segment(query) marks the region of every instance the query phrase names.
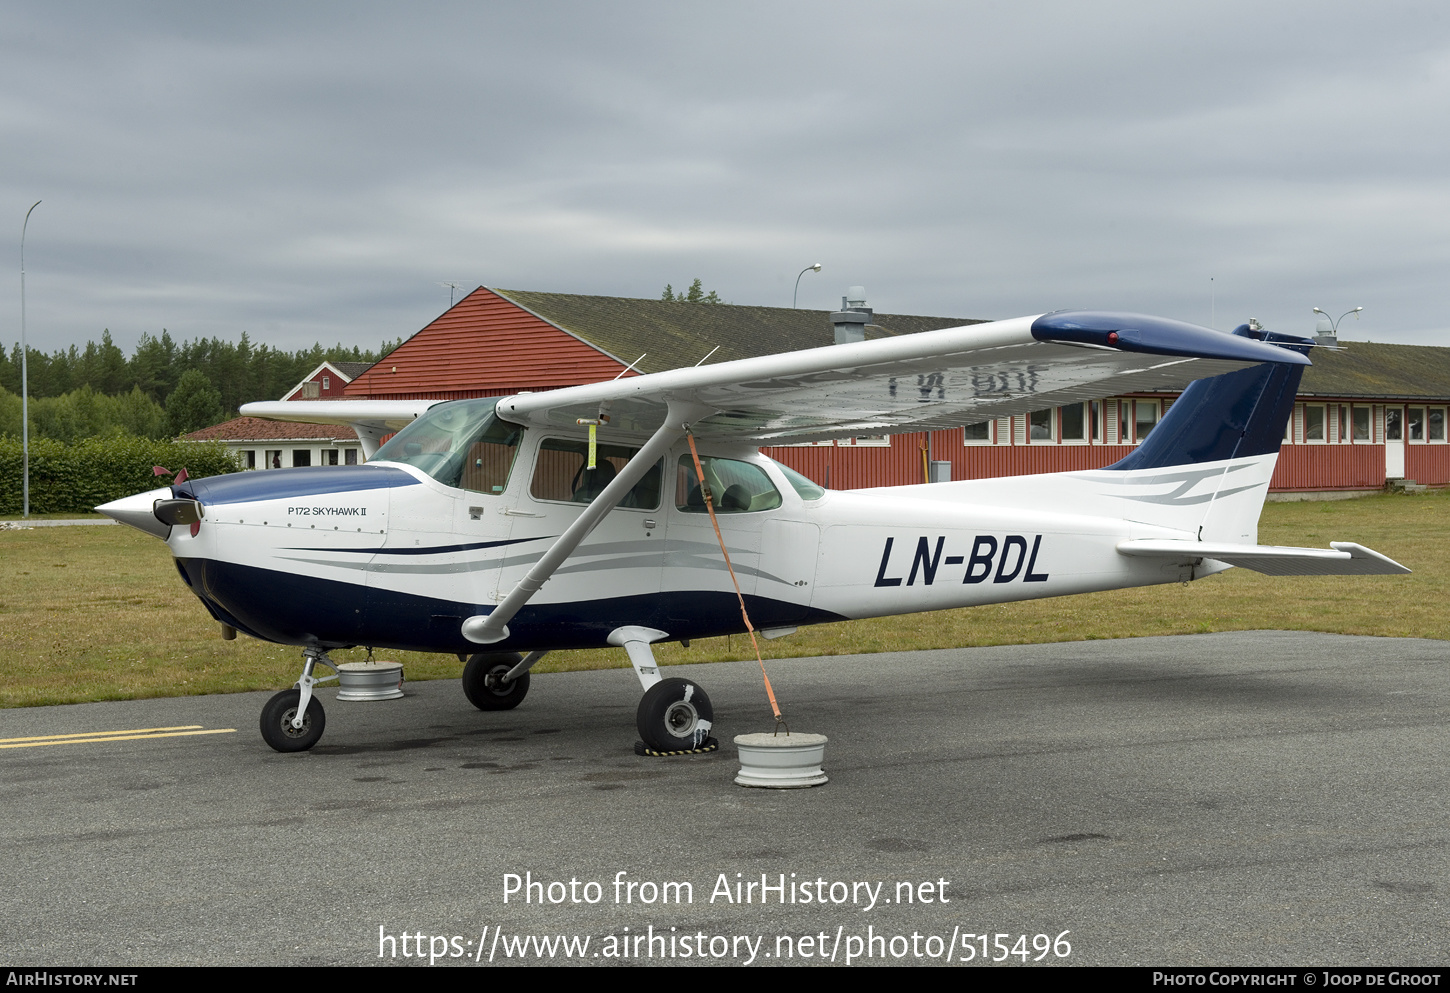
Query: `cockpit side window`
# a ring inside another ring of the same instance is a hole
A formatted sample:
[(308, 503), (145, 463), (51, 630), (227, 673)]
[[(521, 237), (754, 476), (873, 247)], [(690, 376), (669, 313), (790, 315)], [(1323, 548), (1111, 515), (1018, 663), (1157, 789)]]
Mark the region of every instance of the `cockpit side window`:
[[(782, 505), (782, 497), (762, 468), (747, 462), (722, 458), (700, 457), (706, 484), (717, 513), (744, 513), (776, 509)], [(691, 455), (680, 457), (677, 469), (675, 503), (678, 510), (688, 513), (706, 513), (705, 501)]]
[(505, 489), (524, 429), (495, 417), (496, 397), (440, 404), (401, 431), (380, 448), (372, 461), (389, 461), (417, 467), (444, 485), (487, 494), (501, 494)]
[[(541, 442), (529, 493), (536, 499), (587, 504), (597, 498), (604, 488), (637, 453), (638, 448), (598, 443), (594, 469), (588, 468), (588, 446), (586, 442), (566, 439), (546, 438)], [(662, 469), (657, 463), (631, 489), (618, 504), (621, 508), (656, 509), (660, 504)]]

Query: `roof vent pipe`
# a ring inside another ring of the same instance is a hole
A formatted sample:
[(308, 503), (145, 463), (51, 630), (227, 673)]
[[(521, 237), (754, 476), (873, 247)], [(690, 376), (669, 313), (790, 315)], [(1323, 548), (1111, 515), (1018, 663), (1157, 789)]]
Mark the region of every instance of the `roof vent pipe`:
[(873, 312), (867, 305), (865, 287), (857, 285), (849, 287), (847, 295), (842, 298), (842, 310), (829, 314), (834, 330), (834, 344), (843, 344), (865, 340), (865, 326), (872, 322)]

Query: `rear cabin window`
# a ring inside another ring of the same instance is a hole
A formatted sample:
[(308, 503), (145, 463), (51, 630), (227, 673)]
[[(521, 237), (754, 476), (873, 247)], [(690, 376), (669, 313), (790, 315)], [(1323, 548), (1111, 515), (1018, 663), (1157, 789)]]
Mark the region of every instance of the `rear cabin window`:
[[(597, 445), (595, 468), (588, 468), (588, 442), (564, 439), (547, 438), (541, 443), (529, 492), (535, 499), (587, 504), (592, 502), (638, 452), (638, 448), (604, 444)], [(658, 462), (631, 489), (617, 505), (622, 508), (656, 509), (660, 506), (662, 467)]]
[[(701, 461), (708, 490), (717, 513), (741, 513), (771, 510), (781, 506), (782, 498), (764, 471), (756, 465), (736, 460), (702, 457)], [(675, 503), (678, 510), (688, 513), (708, 513), (692, 456), (681, 456), (677, 467)]]

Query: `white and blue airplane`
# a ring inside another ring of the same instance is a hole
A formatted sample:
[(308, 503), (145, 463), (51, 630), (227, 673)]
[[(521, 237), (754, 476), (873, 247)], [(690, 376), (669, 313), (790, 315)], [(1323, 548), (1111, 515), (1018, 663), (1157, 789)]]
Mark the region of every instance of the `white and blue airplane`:
[[(331, 401), (247, 404), (242, 413), (285, 420), (351, 424), (364, 441), (365, 465), (242, 473), (191, 480), (110, 502), (97, 510), (167, 541), (182, 578), (224, 630), (304, 649), (299, 683), (271, 699), (260, 718), (263, 738), (281, 752), (310, 748), (324, 732), (324, 712), (313, 690), (331, 649), (352, 646), (457, 654), (468, 700), (484, 711), (514, 708), (529, 691), (529, 668), (551, 650), (623, 646), (644, 689), (636, 724), (645, 746), (664, 753), (707, 748), (713, 717), (708, 695), (691, 680), (661, 678), (650, 645), (744, 632), (746, 623), (706, 506), (712, 505), (753, 625), (769, 638), (817, 623), (1196, 580), (1236, 566), (1274, 575), (1406, 573), (1409, 569), (1359, 544), (1335, 542), (1327, 549), (1260, 546), (1257, 524), (1311, 342), (1245, 325), (1229, 334), (1161, 318), (1103, 312), (1056, 313), (721, 363), (533, 394), (449, 401)], [(1132, 454), (1105, 469), (832, 492), (760, 453), (759, 446), (951, 427), (1111, 395), (1182, 388), (1182, 396)], [(689, 447), (699, 451), (704, 486)]]

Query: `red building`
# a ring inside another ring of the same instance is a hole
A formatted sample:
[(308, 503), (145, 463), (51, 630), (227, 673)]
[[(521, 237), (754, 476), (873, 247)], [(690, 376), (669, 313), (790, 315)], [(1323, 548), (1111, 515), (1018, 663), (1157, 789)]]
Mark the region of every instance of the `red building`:
[(338, 362), (324, 361), (297, 384), (281, 400), (345, 399), (345, 387), (356, 376), (370, 368), (370, 362)]
[[(835, 313), (778, 308), (697, 304), (479, 288), (344, 387), (344, 398), (448, 399), (546, 390), (624, 376), (833, 344), (851, 337), (871, 339), (978, 323), (977, 319), (874, 314), (859, 300)], [(1450, 485), (1446, 416), (1450, 401), (1450, 348), (1353, 343), (1314, 351), (1271, 487), (1282, 494), (1377, 490), (1396, 477), (1434, 486)], [(831, 488), (840, 489), (954, 479), (1098, 468), (1122, 458), (1151, 430), (1174, 399), (1174, 394), (1115, 397), (947, 430), (766, 449), (766, 453)]]

